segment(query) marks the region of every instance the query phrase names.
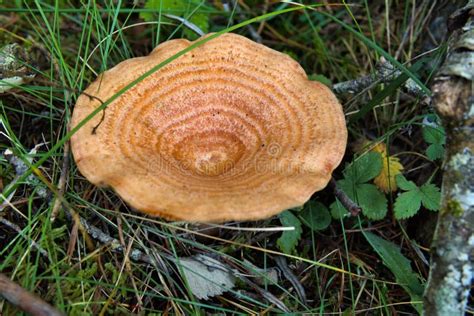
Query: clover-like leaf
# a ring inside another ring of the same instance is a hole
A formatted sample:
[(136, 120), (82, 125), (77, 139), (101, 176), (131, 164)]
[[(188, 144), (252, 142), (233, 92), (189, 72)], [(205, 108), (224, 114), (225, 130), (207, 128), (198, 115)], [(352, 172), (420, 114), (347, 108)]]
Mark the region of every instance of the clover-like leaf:
[(340, 201), (336, 199), (330, 206), (330, 211), (332, 218), (337, 220), (345, 217), (349, 216), (349, 213), (345, 208), (340, 202)]
[(300, 213), (300, 217), (303, 223), (304, 224), (314, 231), (322, 230), (326, 229), (329, 225), (331, 221), (331, 216), (326, 206), (319, 202), (310, 200), (309, 202), (305, 204), (303, 211)]
[(443, 127), (438, 125), (434, 126), (430, 126), (426, 125), (425, 127), (424, 125), (422, 132), (424, 140), (428, 143), (433, 144), (438, 144), (442, 145), (445, 144), (445, 132)]

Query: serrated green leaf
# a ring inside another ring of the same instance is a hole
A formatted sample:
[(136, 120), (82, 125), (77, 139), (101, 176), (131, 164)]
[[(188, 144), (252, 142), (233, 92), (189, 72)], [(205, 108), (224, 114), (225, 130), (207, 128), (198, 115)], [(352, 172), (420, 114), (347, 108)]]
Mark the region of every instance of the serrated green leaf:
[(399, 188), (405, 191), (414, 190), (415, 190), (418, 188), (416, 184), (412, 181), (408, 181), (402, 174), (400, 174), (396, 176), (396, 181)]
[(376, 186), (372, 184), (360, 184), (357, 188), (357, 198), (356, 200), (361, 208), (364, 215), (370, 219), (375, 220), (379, 220), (385, 217), (387, 212), (387, 200), (385, 196), (382, 192), (378, 190)]
[(424, 287), (419, 280), (419, 276), (412, 270), (410, 261), (401, 253), (399, 247), (391, 242), (381, 238), (369, 232), (364, 232), (364, 236), (375, 251), (376, 251), (383, 261), (384, 265), (395, 275), (396, 281), (399, 285), (403, 287), (410, 296), (412, 302), (416, 302), (418, 303), (412, 303), (412, 305), (420, 315), (422, 311), (422, 298)]
[[(360, 206), (364, 215), (371, 219), (376, 220), (382, 219), (387, 214), (387, 200), (384, 194), (378, 190), (376, 186), (372, 184), (354, 184), (350, 179), (344, 179), (337, 182), (338, 187), (342, 190), (354, 201)], [(340, 202), (334, 202), (340, 205), (331, 205), (331, 210), (333, 214), (342, 213)]]
[(394, 214), (397, 219), (405, 219), (414, 216), (421, 207), (421, 195), (417, 187), (415, 190), (411, 190), (403, 193), (399, 195), (396, 199), (394, 206)]
[[(140, 17), (146, 21), (154, 21), (160, 12), (163, 13), (170, 14), (184, 18), (199, 28), (206, 34), (209, 30), (209, 22), (208, 24), (209, 17), (207, 13), (195, 12), (196, 8), (203, 8), (202, 3), (188, 0), (147, 0), (144, 7), (148, 9), (156, 10), (156, 13), (148, 12), (141, 12)], [(187, 28), (184, 28), (184, 34), (191, 39), (195, 39), (199, 37), (195, 32)], [(162, 18), (165, 20), (168, 18), (164, 17)]]
[(286, 211), (281, 213), (279, 217), (282, 225), (286, 227), (290, 227), (292, 226), (296, 229), (289, 231), (284, 231), (281, 236), (277, 241), (277, 245), (281, 251), (287, 254), (291, 254), (294, 250), (301, 236), (302, 231), (301, 224), (300, 220), (290, 211)]
[[(356, 160), (344, 170), (345, 179), (337, 181), (338, 187), (343, 191), (354, 201), (360, 206), (364, 215), (371, 219), (377, 220), (385, 217), (387, 210), (387, 200), (384, 194), (378, 190), (376, 185), (364, 183), (379, 175), (382, 168), (382, 161), (381, 154), (377, 152), (371, 152)], [(331, 215), (336, 218), (339, 218), (347, 213), (343, 208), (338, 201), (331, 204)]]
[(396, 219), (403, 219), (408, 218), (416, 214), (416, 213), (420, 208), (422, 203), (425, 208), (434, 211), (439, 210), (441, 197), (439, 188), (433, 184), (427, 183), (418, 188), (415, 183), (406, 179), (406, 178), (401, 175), (397, 175), (397, 183), (400, 188), (407, 191), (399, 195), (395, 202), (394, 211)]
[(437, 159), (440, 159), (444, 157), (444, 146), (440, 144), (434, 144), (436, 143), (429, 145), (426, 150), (426, 154), (429, 159), (433, 161)]
[(336, 199), (337, 200), (330, 205), (330, 209), (331, 215), (334, 219), (339, 220), (339, 219), (347, 217), (349, 214), (349, 213), (340, 202)]
[(444, 128), (441, 126), (430, 126), (428, 125), (423, 127), (422, 134), (424, 139), (429, 145), (426, 150), (426, 154), (430, 160), (434, 161), (434, 160), (442, 158), (444, 155), (444, 146), (446, 138)]
[(420, 191), (421, 199), (422, 204), (423, 203), (424, 207), (428, 209), (428, 210), (435, 211), (439, 210), (440, 207), (441, 195), (439, 188), (433, 184), (428, 183), (421, 186), (419, 190)]
[(300, 217), (303, 223), (304, 224), (314, 231), (322, 230), (326, 229), (329, 225), (331, 221), (331, 216), (326, 206), (319, 202), (313, 201), (309, 201), (305, 206), (303, 210), (300, 214)]
[(443, 127), (441, 126), (434, 127), (432, 126), (424, 126), (422, 132), (424, 140), (428, 143), (433, 144), (437, 144), (441, 145), (445, 144), (445, 132)]
[(355, 161), (344, 170), (345, 177), (352, 180), (355, 183), (364, 183), (374, 178), (380, 174), (382, 167), (382, 161), (380, 153), (376, 152), (370, 152), (355, 160)]

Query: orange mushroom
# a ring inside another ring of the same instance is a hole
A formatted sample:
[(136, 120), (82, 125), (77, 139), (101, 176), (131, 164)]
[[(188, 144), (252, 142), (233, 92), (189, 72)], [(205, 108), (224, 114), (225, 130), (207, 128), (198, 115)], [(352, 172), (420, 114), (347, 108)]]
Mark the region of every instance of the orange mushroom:
[[(131, 88), (108, 106), (103, 115), (97, 115), (71, 137), (72, 150), (79, 170), (89, 181), (97, 185), (111, 187), (128, 203), (141, 212), (170, 219), (204, 222), (218, 222), (232, 220), (253, 220), (265, 218), (306, 202), (313, 193), (325, 187), (342, 158), (346, 147), (347, 133), (343, 111), (334, 94), (324, 85), (309, 80), (300, 65), (288, 56), (235, 34), (225, 34), (211, 40), (176, 59)], [(148, 56), (126, 60), (104, 73), (84, 91), (76, 103), (71, 123), (74, 127), (101, 104), (98, 100), (107, 100), (123, 87), (156, 65), (192, 44), (183, 38), (162, 43)]]

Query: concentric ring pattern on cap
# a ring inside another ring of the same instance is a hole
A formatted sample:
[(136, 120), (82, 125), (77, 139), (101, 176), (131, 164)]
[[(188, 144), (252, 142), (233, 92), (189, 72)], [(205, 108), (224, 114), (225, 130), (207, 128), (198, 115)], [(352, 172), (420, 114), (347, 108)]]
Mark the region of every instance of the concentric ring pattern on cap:
[[(101, 112), (85, 124), (71, 139), (72, 149), (79, 170), (89, 181), (97, 185), (111, 187), (129, 204), (142, 212), (171, 219), (205, 222), (261, 219), (306, 202), (312, 194), (326, 186), (333, 171), (341, 161), (346, 146), (347, 132), (342, 108), (331, 91), (321, 83), (309, 81), (301, 66), (288, 56), (234, 34), (225, 34), (209, 41), (171, 62), (130, 89), (107, 107), (102, 118)], [(78, 99), (71, 122), (74, 127), (101, 104), (98, 99), (105, 101), (126, 85), (151, 68), (189, 46), (191, 42), (180, 39), (161, 43), (149, 56), (126, 60), (99, 76)]]

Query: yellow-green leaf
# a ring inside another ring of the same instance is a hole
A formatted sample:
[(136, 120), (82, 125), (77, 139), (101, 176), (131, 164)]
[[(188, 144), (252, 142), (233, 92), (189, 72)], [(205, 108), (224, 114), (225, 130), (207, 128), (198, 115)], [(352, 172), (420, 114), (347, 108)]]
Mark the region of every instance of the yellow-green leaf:
[(388, 155), (387, 149), (385, 143), (380, 143), (373, 147), (372, 151), (381, 153), (382, 159), (382, 168), (380, 173), (374, 180), (374, 184), (382, 191), (386, 193), (393, 192), (397, 190), (397, 185), (395, 177), (404, 169), (398, 158)]

